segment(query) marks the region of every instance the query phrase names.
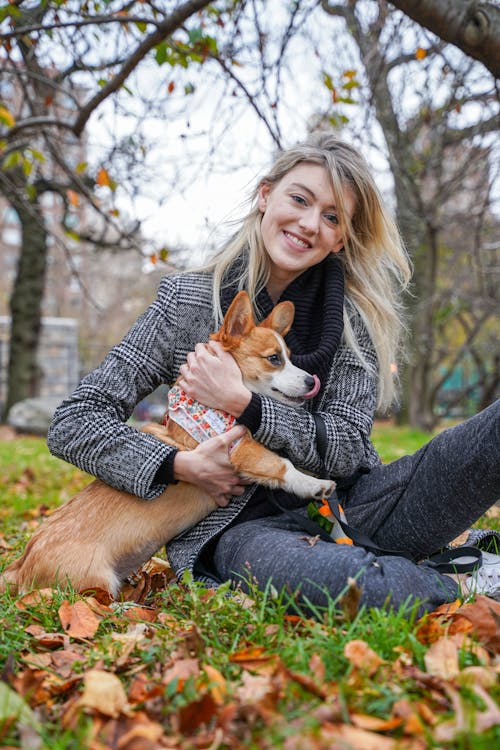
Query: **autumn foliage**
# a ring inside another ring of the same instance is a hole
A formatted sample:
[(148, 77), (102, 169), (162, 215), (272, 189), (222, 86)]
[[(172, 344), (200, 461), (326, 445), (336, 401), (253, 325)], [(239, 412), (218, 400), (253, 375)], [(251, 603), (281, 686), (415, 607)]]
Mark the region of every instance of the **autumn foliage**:
[[(248, 596), (223, 586), (216, 590), (198, 586), (189, 578), (177, 583), (165, 559), (153, 558), (124, 588), (122, 601), (112, 601), (107, 592), (46, 589), (19, 596), (0, 594), (0, 747), (5, 748), (79, 748), (124, 750), (278, 748), (289, 750), (424, 750), (428, 748), (495, 748), (500, 738), (499, 688), (500, 603), (479, 595), (472, 603), (453, 602), (416, 621), (411, 609), (399, 612), (359, 610), (359, 587), (351, 580), (341, 600), (312, 617), (298, 608), (293, 592), (258, 591), (251, 586)], [(35, 453), (39, 441), (14, 440), (3, 443), (3, 458), (15, 453), (17, 466), (6, 460), (0, 472), (1, 494), (0, 568), (18, 555), (24, 539), (51, 511), (53, 486), (69, 496), (86, 477), (70, 467)], [(35, 504), (42, 494), (47, 504)]]

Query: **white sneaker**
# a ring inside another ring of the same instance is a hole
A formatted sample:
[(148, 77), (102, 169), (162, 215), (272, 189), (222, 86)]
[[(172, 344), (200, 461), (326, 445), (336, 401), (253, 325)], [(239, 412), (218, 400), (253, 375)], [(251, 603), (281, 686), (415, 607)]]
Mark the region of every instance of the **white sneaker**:
[(482, 560), (480, 568), (472, 574), (465, 583), (466, 592), (468, 596), (480, 594), (490, 597), (500, 602), (500, 555), (482, 551)]

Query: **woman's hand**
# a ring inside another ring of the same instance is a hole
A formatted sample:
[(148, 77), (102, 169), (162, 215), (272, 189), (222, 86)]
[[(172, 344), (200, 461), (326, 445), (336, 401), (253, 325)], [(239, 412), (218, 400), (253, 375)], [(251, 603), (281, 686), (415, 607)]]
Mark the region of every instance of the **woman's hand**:
[(190, 451), (179, 451), (174, 458), (173, 470), (175, 479), (195, 484), (208, 492), (219, 506), (224, 507), (228, 504), (231, 496), (242, 495), (245, 490), (245, 485), (236, 472), (230, 460), (229, 453), (232, 443), (245, 435), (247, 429), (242, 426), (237, 425), (226, 432), (202, 442), (194, 449)]
[(241, 372), (232, 355), (225, 350), (219, 342), (212, 341), (207, 344), (197, 344), (194, 352), (190, 352), (187, 357), (187, 363), (181, 366), (179, 384), (187, 394), (209, 408), (221, 409), (236, 417), (240, 416), (251, 400), (251, 391), (244, 385)]

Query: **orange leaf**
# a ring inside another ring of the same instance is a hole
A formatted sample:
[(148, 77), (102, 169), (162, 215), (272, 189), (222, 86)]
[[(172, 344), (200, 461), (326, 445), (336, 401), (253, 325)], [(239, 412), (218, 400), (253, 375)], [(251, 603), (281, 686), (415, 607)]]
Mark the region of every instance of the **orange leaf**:
[(156, 610), (147, 607), (135, 606), (136, 607), (127, 608), (124, 612), (124, 617), (129, 620), (133, 622), (143, 622), (141, 621), (153, 622), (157, 619), (157, 615)]
[(69, 636), (76, 638), (92, 638), (97, 630), (100, 620), (84, 600), (78, 600), (73, 604), (66, 600), (61, 605), (58, 611), (59, 617), (64, 630)]
[(354, 725), (362, 729), (373, 731), (388, 731), (398, 727), (403, 723), (403, 717), (393, 717), (389, 719), (384, 719), (374, 716), (353, 713), (349, 716)]
[(500, 653), (500, 603), (489, 597), (478, 595), (472, 603), (464, 605), (458, 610), (457, 615), (462, 616), (471, 622), (475, 633), (487, 649), (494, 653)]
[(72, 189), (68, 189), (67, 192), (67, 197), (70, 204), (74, 207), (78, 207), (80, 201), (80, 197), (78, 193)]
[(99, 186), (104, 186), (111, 187), (111, 180), (109, 174), (105, 168), (101, 167), (98, 172), (96, 181)]
[(218, 705), (222, 705), (227, 692), (225, 679), (219, 670), (208, 664), (203, 666), (203, 670), (209, 679), (210, 683), (209, 685), (210, 693), (214, 701)]
[(142, 703), (149, 699), (156, 697), (162, 697), (164, 694), (164, 686), (162, 685), (152, 683), (150, 678), (143, 673), (139, 673), (134, 677), (129, 690), (128, 698), (130, 703)]
[(216, 714), (217, 710), (217, 706), (211, 695), (206, 694), (199, 700), (193, 702), (179, 709), (178, 713), (179, 729), (181, 733), (191, 732), (202, 724), (211, 722)]
[(415, 53), (415, 56), (417, 60), (423, 60), (427, 55), (427, 51), (424, 49), (420, 47), (418, 47)]
[(344, 655), (351, 663), (354, 666), (372, 676), (385, 661), (369, 647), (367, 643), (361, 640), (352, 640), (345, 645), (344, 650)]

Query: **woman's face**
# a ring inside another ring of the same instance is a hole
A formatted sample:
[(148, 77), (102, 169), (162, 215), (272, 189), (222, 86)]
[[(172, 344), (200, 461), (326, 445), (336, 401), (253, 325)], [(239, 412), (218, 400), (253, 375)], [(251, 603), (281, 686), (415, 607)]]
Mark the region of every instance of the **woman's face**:
[[(258, 207), (263, 215), (261, 225), (262, 238), (271, 263), (271, 275), (267, 287), (272, 296), (280, 295), (289, 283), (307, 269), (320, 262), (331, 253), (338, 253), (343, 247), (343, 233), (335, 204), (335, 200), (327, 172), (320, 164), (302, 163), (289, 171), (279, 182), (272, 186), (263, 182), (259, 188)], [(355, 207), (355, 200), (351, 190), (345, 187), (343, 196), (347, 211), (351, 218)]]

